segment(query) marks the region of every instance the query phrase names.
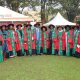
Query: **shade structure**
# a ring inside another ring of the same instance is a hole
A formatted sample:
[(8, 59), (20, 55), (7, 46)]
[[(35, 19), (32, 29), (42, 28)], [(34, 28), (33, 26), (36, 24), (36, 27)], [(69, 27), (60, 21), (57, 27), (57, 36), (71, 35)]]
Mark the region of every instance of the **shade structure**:
[(57, 14), (52, 20), (45, 24), (43, 25), (47, 26), (51, 24), (56, 26), (63, 25), (63, 26), (66, 25), (76, 25), (76, 23), (74, 23), (70, 22), (63, 17), (62, 16), (59, 12)]
[(16, 12), (4, 7), (0, 6), (0, 22), (11, 21), (34, 21), (34, 19), (29, 16), (25, 16), (22, 14)]

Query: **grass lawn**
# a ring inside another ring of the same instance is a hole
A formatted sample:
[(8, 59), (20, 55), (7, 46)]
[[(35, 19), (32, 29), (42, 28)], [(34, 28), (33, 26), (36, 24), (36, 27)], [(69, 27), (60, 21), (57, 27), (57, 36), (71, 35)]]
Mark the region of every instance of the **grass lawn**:
[(11, 59), (8, 60), (4, 62), (0, 63), (0, 80), (80, 80), (80, 59), (77, 59), (73, 57), (68, 57), (56, 56), (50, 55), (52, 56), (46, 56), (42, 55), (44, 56), (32, 56), (18, 57)]

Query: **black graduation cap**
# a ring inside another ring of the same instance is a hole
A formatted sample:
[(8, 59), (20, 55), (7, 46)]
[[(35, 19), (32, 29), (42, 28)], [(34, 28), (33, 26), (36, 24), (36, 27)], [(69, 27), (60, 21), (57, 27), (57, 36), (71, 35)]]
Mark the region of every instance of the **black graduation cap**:
[(51, 29), (51, 27), (55, 28), (55, 26), (51, 24), (52, 25), (47, 26)]
[(47, 27), (46, 26), (42, 26), (41, 28), (42, 32), (44, 27), (46, 32), (47, 31)]
[(17, 24), (16, 27), (17, 29), (19, 26), (22, 27), (22, 24)]
[(14, 24), (8, 24), (8, 27), (12, 26), (13, 28), (14, 26)]

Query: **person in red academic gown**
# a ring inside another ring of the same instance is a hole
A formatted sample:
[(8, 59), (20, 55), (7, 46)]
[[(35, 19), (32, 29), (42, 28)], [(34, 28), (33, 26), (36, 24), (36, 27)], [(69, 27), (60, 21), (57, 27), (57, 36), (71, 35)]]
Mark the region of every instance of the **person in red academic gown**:
[(60, 27), (57, 27), (58, 31), (58, 35), (59, 43), (59, 55), (66, 55), (66, 35), (64, 31), (62, 26), (58, 26)]
[(62, 46), (63, 56), (67, 55), (66, 54), (66, 32), (64, 31), (62, 35)]
[(73, 52), (74, 44), (74, 27), (71, 27), (70, 30), (70, 35), (68, 35), (69, 37), (68, 36), (68, 41), (70, 44), (70, 56), (73, 56)]
[(17, 56), (22, 56), (22, 50), (20, 49), (22, 49), (20, 41), (22, 35), (23, 34), (19, 33), (18, 29), (21, 29), (22, 25), (20, 24), (19, 24), (15, 27), (17, 27), (17, 29), (14, 33), (15, 41), (15, 47), (17, 54)]
[(32, 39), (31, 44), (32, 52), (33, 56), (35, 53), (37, 56), (36, 47), (36, 29), (32, 24), (31, 30), (32, 34), (31, 32), (31, 41)]
[(41, 35), (41, 39), (40, 37), (41, 44), (40, 49), (40, 53), (43, 54), (43, 50), (44, 44), (44, 36), (42, 32)]
[(49, 25), (49, 34), (48, 32), (49, 38), (49, 49), (48, 53), (51, 54), (52, 54), (52, 33), (55, 27), (54, 25)]
[(77, 45), (75, 55), (77, 58), (80, 58), (80, 33), (79, 31), (78, 38)]
[(27, 31), (28, 29), (28, 25), (26, 24), (24, 24), (23, 35), (22, 34), (23, 38), (23, 43), (24, 51), (26, 54), (27, 56), (28, 54), (28, 35)]
[(57, 28), (54, 32), (54, 36), (55, 36), (53, 40), (55, 53), (54, 54), (54, 55), (58, 55), (59, 49), (59, 42), (58, 35), (58, 31)]
[[(45, 44), (43, 43), (46, 41), (46, 50), (48, 50), (46, 52), (49, 56), (51, 54), (49, 50), (50, 50), (50, 43), (49, 36), (49, 32), (48, 32), (46, 27), (44, 26), (42, 26), (41, 31), (42, 29), (41, 38), (41, 48), (40, 52), (43, 53), (43, 49)], [(44, 39), (44, 36), (46, 36), (46, 40)], [(44, 27), (45, 30), (43, 30)], [(45, 31), (46, 34), (44, 34)]]
[(50, 55), (51, 54), (50, 51), (50, 40), (49, 35), (49, 31), (47, 29), (46, 34), (47, 38), (46, 36), (46, 42), (47, 54)]
[(76, 38), (77, 37), (77, 41), (76, 48), (75, 57), (80, 58), (80, 25), (78, 28), (78, 36), (75, 37)]
[(41, 54), (44, 53), (42, 54), (47, 54), (48, 42), (48, 38), (47, 37), (48, 33), (47, 32), (47, 28), (44, 26), (42, 26), (41, 29), (42, 30), (41, 35), (41, 51), (40, 49)]
[(12, 31), (14, 28), (14, 24), (10, 24), (6, 27), (8, 27), (7, 36), (6, 40), (7, 42), (7, 43), (9, 54), (11, 58), (14, 57), (13, 52), (13, 47), (12, 46), (13, 42), (12, 44), (12, 39), (13, 35), (12, 37)]

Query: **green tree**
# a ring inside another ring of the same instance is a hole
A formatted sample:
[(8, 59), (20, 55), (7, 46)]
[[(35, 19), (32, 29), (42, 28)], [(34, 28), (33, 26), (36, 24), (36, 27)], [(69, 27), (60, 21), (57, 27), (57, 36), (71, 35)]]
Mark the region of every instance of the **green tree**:
[[(44, 0), (45, 1), (45, 3), (43, 3), (43, 7), (42, 8), (43, 8), (43, 11), (42, 11), (43, 15), (42, 15), (42, 21), (44, 18), (48, 20), (48, 16), (55, 13), (58, 12), (58, 11), (61, 12), (64, 15), (65, 14), (65, 16), (67, 16), (67, 17), (69, 21), (72, 21), (73, 22), (77, 14), (78, 15), (80, 11), (79, 6), (80, 6), (80, 0), (46, 0), (46, 1)], [(58, 6), (60, 4), (62, 7), (59, 8), (59, 9), (56, 9), (53, 7)], [(48, 8), (46, 9), (45, 4)], [(43, 0), (42, 0), (43, 1)], [(46, 3), (47, 3), (47, 4)], [(43, 7), (44, 7), (44, 8)], [(46, 17), (45, 17), (46, 16)]]
[(46, 22), (45, 11), (46, 13), (45, 9), (46, 10), (45, 8), (46, 0), (41, 0), (41, 20), (43, 23)]
[(21, 0), (5, 0), (3, 1), (7, 3), (4, 5), (17, 12), (18, 12), (19, 7), (21, 2), (23, 1)]
[(67, 17), (69, 21), (74, 21), (75, 18), (78, 12), (79, 8), (80, 0), (55, 0), (57, 1), (61, 4), (63, 9), (66, 11)]
[(4, 1), (2, 0), (0, 0), (0, 6), (4, 6)]

